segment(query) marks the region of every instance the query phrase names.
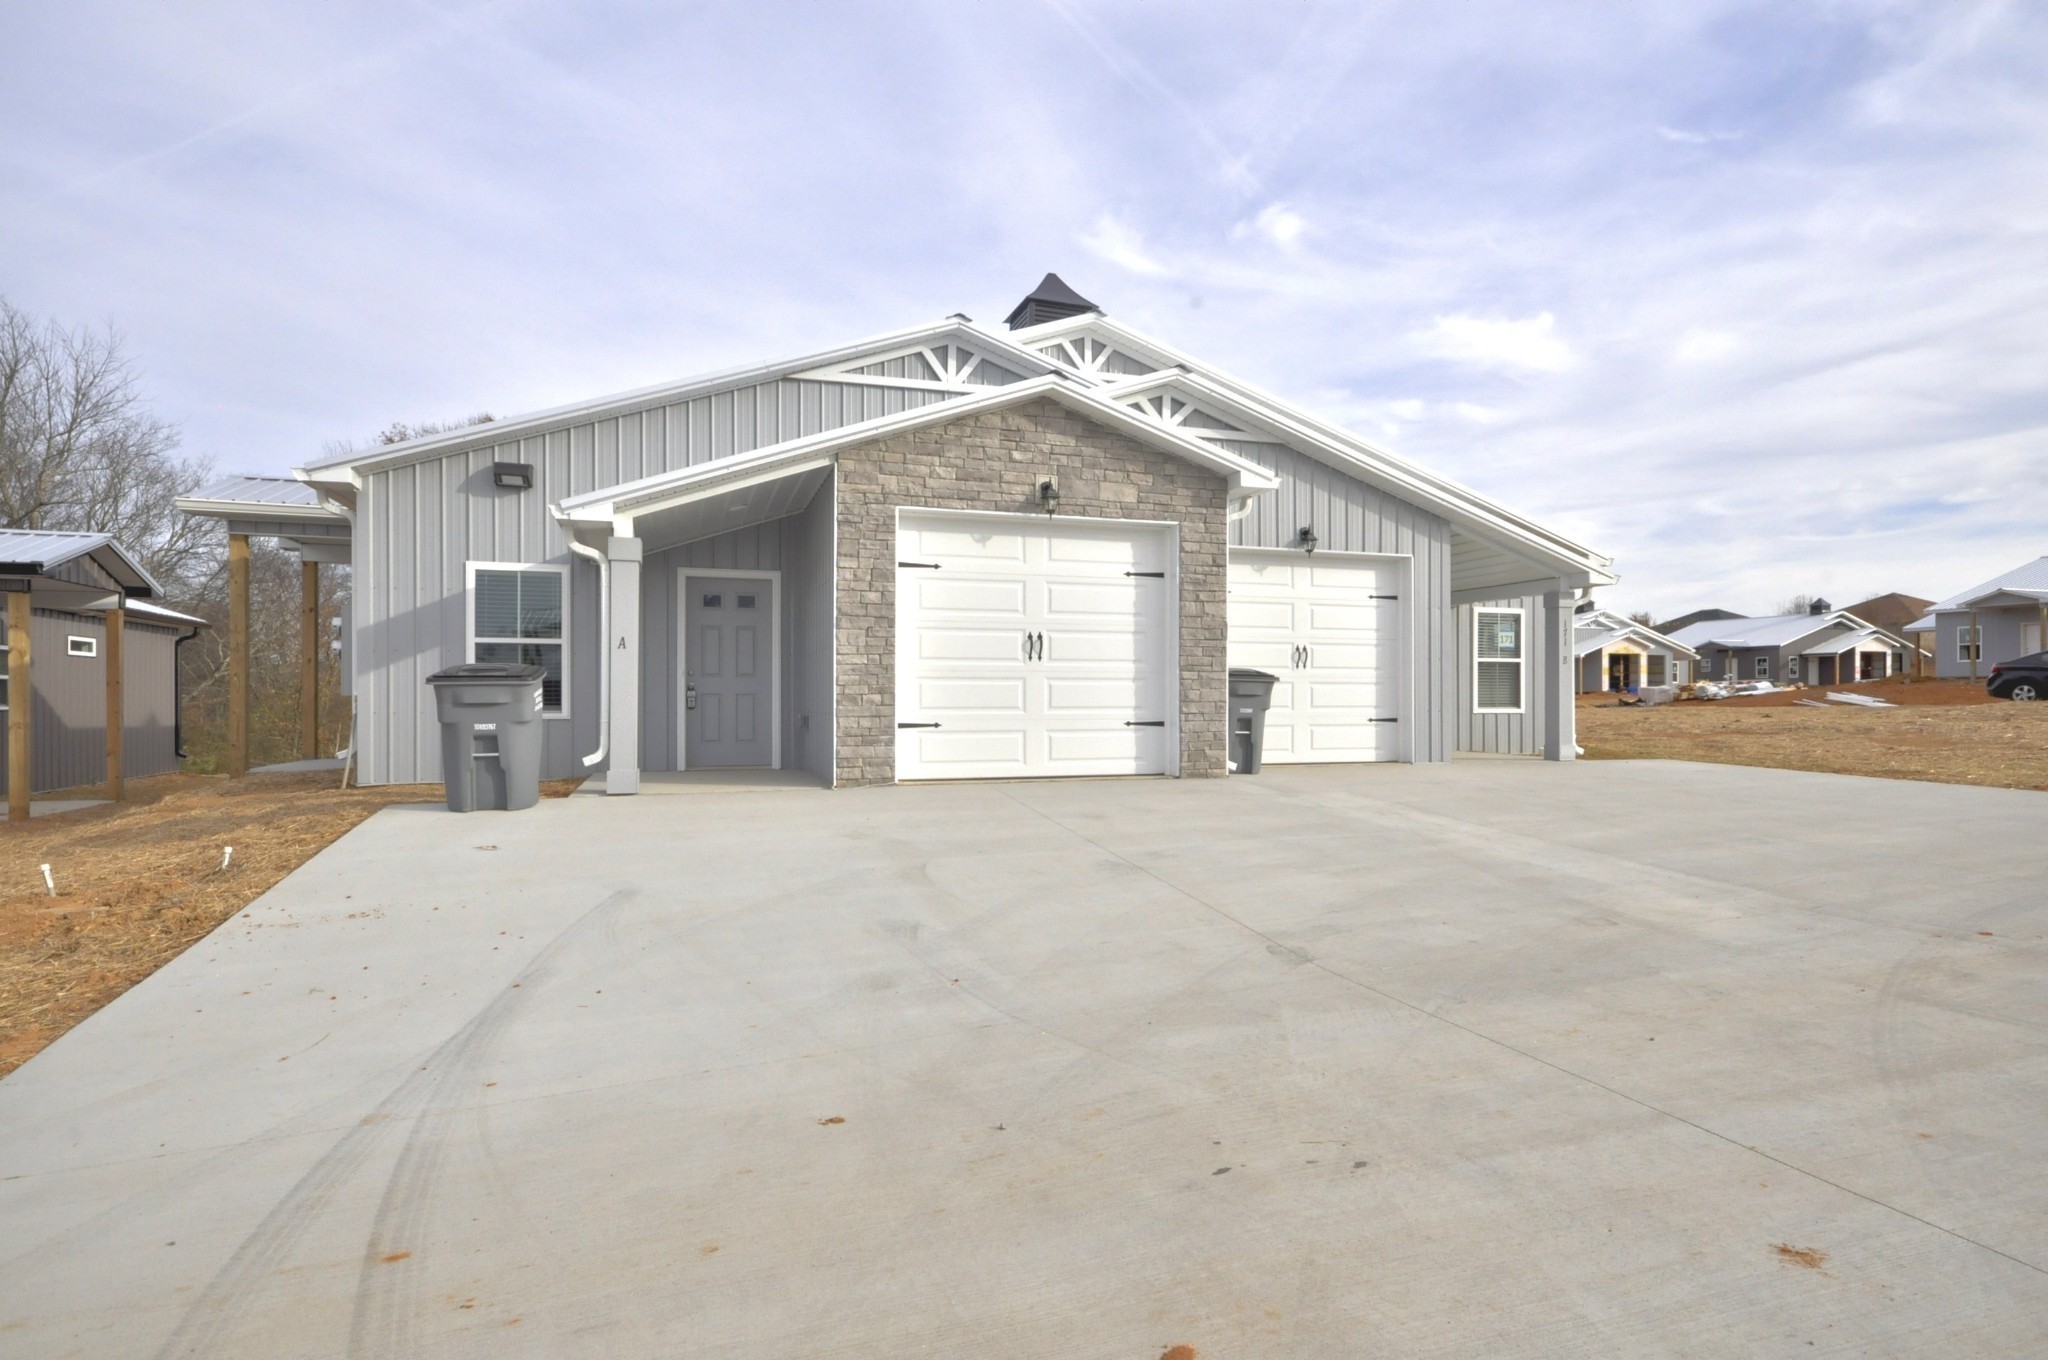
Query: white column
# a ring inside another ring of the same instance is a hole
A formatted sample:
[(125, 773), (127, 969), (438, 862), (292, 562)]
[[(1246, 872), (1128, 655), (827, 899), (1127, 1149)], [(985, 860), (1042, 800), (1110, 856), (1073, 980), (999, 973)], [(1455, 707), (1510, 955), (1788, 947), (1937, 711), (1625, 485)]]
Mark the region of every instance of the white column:
[(609, 677), (610, 745), (605, 787), (606, 795), (636, 794), (640, 790), (639, 743), (640, 704), (639, 699), (641, 641), (640, 584), (643, 542), (636, 538), (612, 536), (607, 545), (610, 580), (610, 636), (605, 639)]
[(1549, 680), (1545, 697), (1546, 713), (1544, 756), (1545, 760), (1573, 760), (1576, 755), (1575, 728), (1576, 702), (1572, 671), (1573, 665), (1574, 593), (1560, 589), (1544, 594), (1545, 616), (1544, 644), (1536, 653), (1536, 662), (1547, 667)]

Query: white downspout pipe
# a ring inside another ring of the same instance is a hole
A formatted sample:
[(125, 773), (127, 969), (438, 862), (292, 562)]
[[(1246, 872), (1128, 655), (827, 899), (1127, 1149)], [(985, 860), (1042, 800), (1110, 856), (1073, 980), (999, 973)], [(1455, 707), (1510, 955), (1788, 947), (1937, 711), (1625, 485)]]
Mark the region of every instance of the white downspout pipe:
[[(571, 551), (596, 563), (599, 573), (600, 617), (600, 674), (598, 678), (599, 716), (598, 745), (592, 753), (582, 758), (582, 764), (590, 769), (607, 758), (610, 729), (609, 703), (610, 681), (610, 650), (603, 642), (610, 637), (610, 566), (605, 554), (578, 541), (565, 523), (565, 536)], [(557, 509), (555, 515), (559, 522), (562, 518)]]

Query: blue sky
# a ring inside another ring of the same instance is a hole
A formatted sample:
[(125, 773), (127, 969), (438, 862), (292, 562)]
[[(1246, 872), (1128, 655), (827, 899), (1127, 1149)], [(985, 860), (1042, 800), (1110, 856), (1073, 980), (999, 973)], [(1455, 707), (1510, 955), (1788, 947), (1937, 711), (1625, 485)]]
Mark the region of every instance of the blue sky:
[(2048, 7), (1976, 3), (1269, 3), (877, 3), (115, 4), (70, 0), (0, 13), (0, 295), (68, 322), (112, 320), (126, 335), (157, 409), (225, 470), (273, 472), (389, 423), (525, 410), (814, 348), (960, 311), (992, 323), (1049, 268), (1112, 313), (1615, 555), (1624, 580), (1604, 601), (1664, 613), (1710, 605), (1758, 612), (1793, 594), (1949, 593), (2048, 549)]

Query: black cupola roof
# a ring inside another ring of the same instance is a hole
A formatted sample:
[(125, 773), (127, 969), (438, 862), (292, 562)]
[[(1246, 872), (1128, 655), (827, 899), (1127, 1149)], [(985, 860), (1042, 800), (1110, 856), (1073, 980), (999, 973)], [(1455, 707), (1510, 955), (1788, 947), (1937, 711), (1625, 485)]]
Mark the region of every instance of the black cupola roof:
[(1101, 310), (1097, 305), (1078, 294), (1054, 273), (1047, 273), (1036, 288), (1021, 301), (1005, 319), (1006, 325), (1013, 330)]

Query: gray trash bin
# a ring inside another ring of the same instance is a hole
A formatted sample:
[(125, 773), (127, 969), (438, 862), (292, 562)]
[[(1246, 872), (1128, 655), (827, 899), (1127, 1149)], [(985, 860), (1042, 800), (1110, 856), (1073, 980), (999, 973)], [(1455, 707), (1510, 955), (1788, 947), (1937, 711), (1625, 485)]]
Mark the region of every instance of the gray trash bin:
[(442, 751), (447, 807), (455, 812), (489, 809), (518, 810), (538, 802), (542, 739), (542, 682), (546, 673), (541, 666), (504, 663), (474, 663), (452, 667), (433, 674), (427, 681), (434, 691), (442, 735)]
[(1277, 676), (1260, 670), (1233, 668), (1228, 671), (1231, 718), (1231, 758), (1238, 774), (1259, 774), (1262, 765), (1265, 721)]

